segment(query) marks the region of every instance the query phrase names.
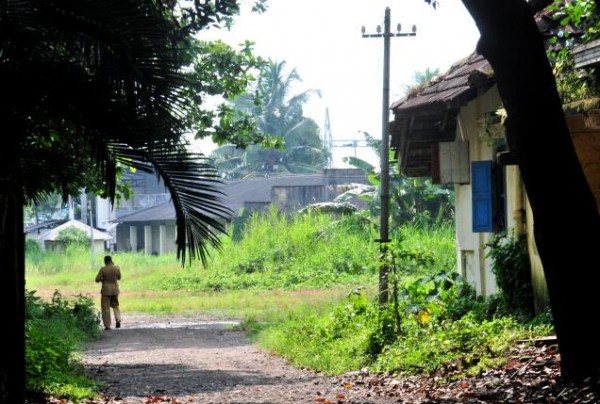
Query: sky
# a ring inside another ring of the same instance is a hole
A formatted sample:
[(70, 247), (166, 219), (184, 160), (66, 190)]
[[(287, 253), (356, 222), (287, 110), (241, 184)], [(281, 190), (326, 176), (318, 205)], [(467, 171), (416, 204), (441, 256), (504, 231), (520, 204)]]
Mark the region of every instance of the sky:
[[(436, 10), (422, 0), (268, 0), (268, 9), (264, 14), (251, 13), (248, 7), (242, 7), (241, 15), (236, 17), (232, 30), (210, 29), (200, 34), (199, 39), (220, 39), (234, 47), (246, 40), (252, 41), (257, 55), (277, 61), (284, 61), (287, 69), (295, 68), (302, 80), (293, 94), (312, 89), (321, 91), (321, 97), (313, 96), (305, 106), (304, 114), (319, 124), (323, 136), (327, 114), (333, 143), (333, 167), (347, 167), (340, 159), (346, 156), (357, 156), (370, 162), (376, 166), (380, 165), (373, 150), (364, 146), (363, 131), (379, 139), (382, 131), (383, 85), (383, 38), (362, 38), (361, 27), (365, 26), (366, 34), (376, 33), (376, 27), (383, 24), (386, 6), (390, 8), (392, 32), (400, 22), (403, 32), (409, 32), (413, 24), (417, 27), (417, 36), (390, 38), (390, 103), (403, 97), (408, 86), (412, 85), (415, 72), (438, 69), (442, 74), (455, 62), (469, 55), (474, 49), (480, 34), (461, 0), (440, 0)], [(209, 141), (199, 145), (207, 155), (215, 147)], [(341, 147), (355, 139), (357, 147)]]

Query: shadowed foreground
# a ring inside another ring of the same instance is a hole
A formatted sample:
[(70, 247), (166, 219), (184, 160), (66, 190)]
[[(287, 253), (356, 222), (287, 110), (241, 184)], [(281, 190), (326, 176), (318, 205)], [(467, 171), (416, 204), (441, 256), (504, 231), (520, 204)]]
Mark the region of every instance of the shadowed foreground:
[[(440, 385), (437, 377), (401, 377), (397, 375), (355, 372), (337, 377), (330, 377), (291, 367), (285, 360), (267, 353), (252, 345), (235, 321), (220, 321), (197, 317), (164, 317), (133, 316), (124, 318), (122, 329), (108, 331), (86, 351), (82, 362), (89, 375), (106, 385), (104, 398), (97, 403), (323, 403), (525, 403), (532, 402), (575, 403), (600, 403), (600, 397), (590, 386), (584, 387), (563, 386), (560, 381), (560, 363), (555, 341), (543, 341), (535, 347), (517, 347), (514, 354), (503, 367), (479, 376)], [(455, 369), (447, 369), (444, 376), (450, 376)]]

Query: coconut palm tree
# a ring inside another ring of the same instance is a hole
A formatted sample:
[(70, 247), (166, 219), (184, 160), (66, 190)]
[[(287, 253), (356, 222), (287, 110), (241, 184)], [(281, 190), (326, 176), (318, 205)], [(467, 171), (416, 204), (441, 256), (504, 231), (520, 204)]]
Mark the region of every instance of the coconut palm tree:
[(4, 331), (5, 342), (0, 354), (0, 403), (21, 403), (25, 401), (24, 306), (24, 260), (23, 205), (60, 189), (64, 197), (77, 194), (82, 187), (101, 188), (109, 198), (114, 199), (116, 175), (121, 165), (156, 171), (162, 177), (172, 196), (176, 210), (178, 256), (183, 262), (197, 258), (205, 260), (209, 246), (219, 246), (218, 234), (225, 230), (220, 220), (230, 214), (221, 201), (220, 183), (216, 171), (208, 159), (187, 149), (184, 137), (191, 125), (190, 118), (200, 103), (201, 84), (186, 67), (192, 59), (193, 51), (188, 46), (190, 33), (236, 10), (236, 0), (198, 2), (195, 8), (174, 12), (175, 3), (149, 0), (65, 0), (57, 3), (40, 0), (4, 0), (0, 5), (0, 110), (4, 132), (0, 156), (0, 253), (4, 262), (0, 273), (0, 301), (5, 311)]
[(311, 119), (303, 116), (303, 107), (312, 95), (321, 95), (318, 90), (308, 90), (291, 95), (295, 82), (302, 81), (296, 69), (292, 69), (288, 74), (285, 70), (285, 61), (277, 62), (270, 60), (263, 66), (258, 80), (254, 86), (234, 100), (234, 109), (244, 114), (253, 116), (256, 121), (258, 129), (269, 135), (279, 137), (282, 141), (283, 147), (264, 147), (260, 145), (251, 145), (243, 149), (225, 145), (216, 149), (211, 155), (223, 176), (230, 178), (239, 178), (290, 173), (320, 172), (326, 165), (330, 157), (320, 138), (318, 125)]

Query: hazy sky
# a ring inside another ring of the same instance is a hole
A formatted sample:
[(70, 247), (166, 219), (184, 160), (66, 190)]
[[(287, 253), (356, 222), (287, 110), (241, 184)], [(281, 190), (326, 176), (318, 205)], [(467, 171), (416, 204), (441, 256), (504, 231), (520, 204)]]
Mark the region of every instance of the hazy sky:
[[(413, 84), (414, 73), (439, 68), (441, 74), (455, 62), (469, 55), (475, 48), (479, 34), (473, 21), (460, 0), (440, 0), (436, 10), (421, 0), (269, 0), (269, 9), (263, 14), (250, 13), (246, 7), (236, 19), (232, 31), (211, 29), (202, 35), (202, 39), (220, 39), (234, 46), (246, 40), (255, 42), (255, 54), (278, 61), (285, 61), (287, 69), (295, 68), (302, 79), (296, 92), (312, 89), (320, 89), (322, 97), (314, 96), (305, 108), (305, 115), (313, 118), (324, 130), (325, 116), (328, 109), (332, 137), (337, 145), (348, 139), (364, 140), (363, 131), (377, 138), (381, 138), (383, 85), (383, 38), (361, 38), (361, 26), (365, 25), (366, 33), (375, 33), (377, 25), (383, 25), (385, 8), (390, 6), (392, 32), (400, 22), (403, 32), (409, 31), (414, 23), (417, 27), (417, 36), (391, 38), (390, 65), (390, 103), (402, 97), (407, 86)], [(355, 154), (378, 165), (373, 153), (366, 148), (334, 147), (334, 166), (342, 166), (339, 158)], [(206, 150), (210, 145), (202, 145)]]

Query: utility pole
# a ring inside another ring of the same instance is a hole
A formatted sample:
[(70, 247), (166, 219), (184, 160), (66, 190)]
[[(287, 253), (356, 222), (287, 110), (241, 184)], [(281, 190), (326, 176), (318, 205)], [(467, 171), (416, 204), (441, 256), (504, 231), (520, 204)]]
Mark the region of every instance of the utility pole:
[(391, 12), (389, 7), (386, 6), (384, 20), (384, 30), (381, 34), (381, 26), (377, 25), (377, 34), (366, 34), (364, 25), (362, 28), (362, 38), (384, 38), (383, 81), (382, 118), (381, 173), (381, 183), (380, 194), (381, 200), (380, 223), (380, 238), (377, 240), (380, 244), (380, 252), (381, 260), (379, 272), (379, 305), (387, 304), (388, 298), (388, 276), (389, 268), (386, 260), (387, 246), (389, 239), (389, 150), (390, 146), (389, 135), (389, 105), (390, 107), (389, 96), (390, 56), (390, 37), (397, 37), (416, 36), (416, 26), (413, 25), (411, 33), (402, 33), (400, 24), (397, 25), (397, 33), (392, 33), (390, 27)]
[[(90, 225), (90, 230), (91, 252), (91, 260), (92, 270), (94, 270), (96, 265), (95, 261), (95, 245), (93, 229), (94, 229), (93, 214), (92, 208), (93, 210), (93, 208), (91, 200), (88, 200), (89, 219)], [(92, 200), (96, 200), (94, 196)]]
[(329, 159), (328, 168), (332, 168), (333, 158), (333, 144), (331, 128), (329, 114), (329, 110), (327, 107), (325, 110), (324, 132), (323, 137), (323, 145), (325, 149), (329, 152)]

